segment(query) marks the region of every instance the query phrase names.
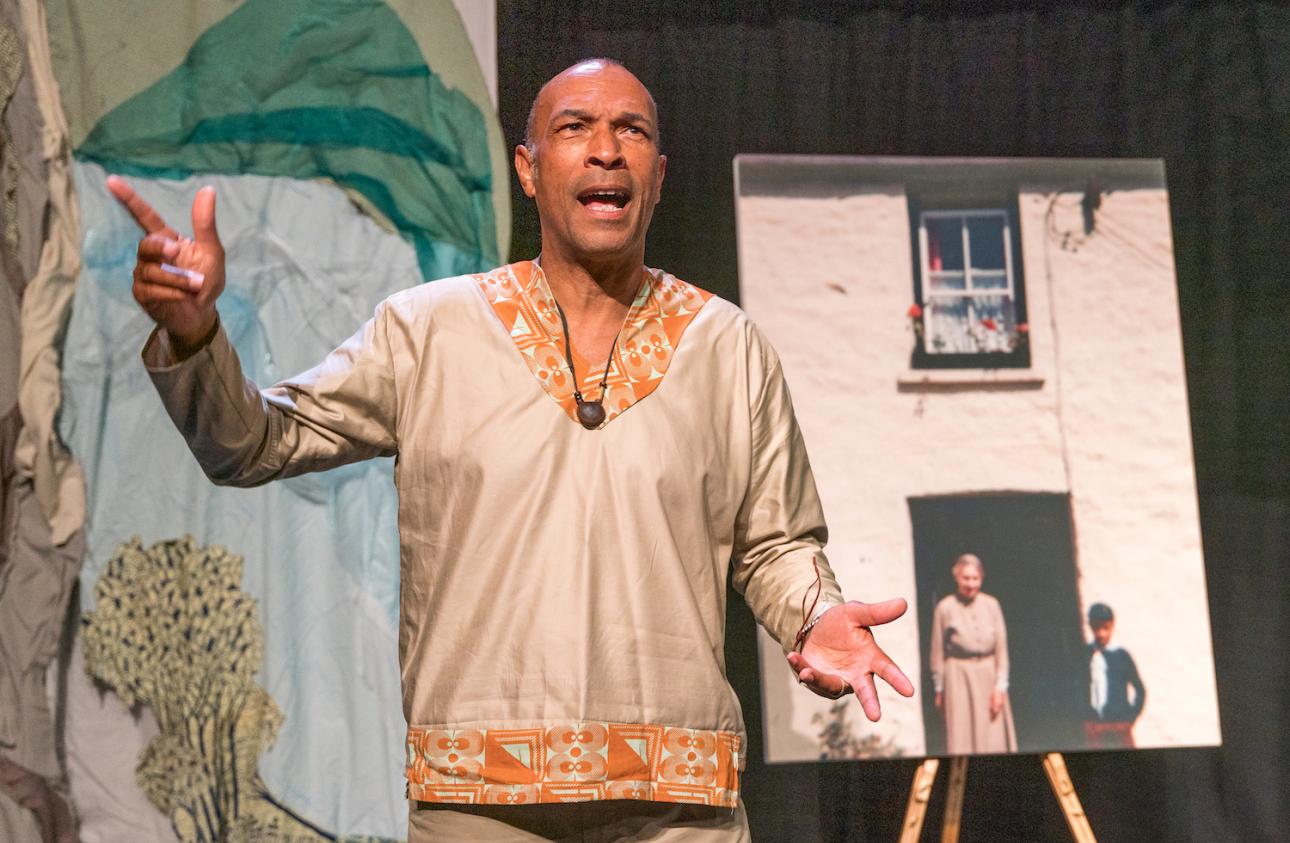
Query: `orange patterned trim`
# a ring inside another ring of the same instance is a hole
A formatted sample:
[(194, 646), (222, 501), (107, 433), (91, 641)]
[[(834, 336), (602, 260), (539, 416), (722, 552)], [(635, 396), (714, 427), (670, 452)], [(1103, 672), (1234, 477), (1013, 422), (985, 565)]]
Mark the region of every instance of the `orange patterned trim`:
[[(665, 375), (684, 330), (712, 295), (661, 270), (645, 268), (642, 286), (628, 312), (611, 361), (605, 402), (606, 424), (655, 389)], [(474, 276), (531, 371), (546, 392), (577, 422), (573, 383), (564, 354), (564, 335), (553, 298), (541, 267), (532, 261), (522, 261)], [(587, 400), (596, 400), (605, 370), (603, 366), (586, 373), (579, 388)]]
[(428, 802), (474, 804), (522, 804), (629, 799), (736, 807), (741, 740), (736, 733), (650, 725), (619, 724), (603, 722), (569, 722), (538, 727), (497, 729), (409, 728), (406, 743), (408, 798)]

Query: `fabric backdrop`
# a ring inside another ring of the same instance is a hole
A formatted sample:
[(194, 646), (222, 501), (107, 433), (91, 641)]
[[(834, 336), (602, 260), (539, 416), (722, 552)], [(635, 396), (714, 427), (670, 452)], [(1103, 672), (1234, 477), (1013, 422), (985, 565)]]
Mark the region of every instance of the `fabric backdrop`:
[[(404, 835), (403, 737), (396, 652), (398, 556), (391, 460), (380, 460), (251, 490), (216, 489), (207, 482), (166, 418), (137, 356), (151, 325), (130, 296), (130, 273), (140, 232), (103, 188), (107, 173), (122, 173), (180, 231), (188, 230), (191, 198), (201, 184), (214, 184), (230, 271), (220, 313), (250, 376), (265, 384), (310, 367), (358, 327), (385, 295), (422, 281), (495, 266), (506, 251), (510, 218), (500, 133), (484, 78), (452, 2), (251, 0), (243, 2), (136, 0), (129, 5), (50, 0), (48, 38), (58, 90), (41, 102), (66, 116), (65, 137), (51, 135), (76, 188), (64, 253), (80, 267), (59, 277), (74, 293), (56, 308), (24, 307), (23, 345), (58, 361), (58, 372), (35, 386), (84, 483), (53, 501), (55, 540), (80, 560), (83, 633), (71, 656), (65, 714), (68, 767), (83, 840), (182, 840), (399, 838)], [(28, 331), (30, 315), (50, 330)]]

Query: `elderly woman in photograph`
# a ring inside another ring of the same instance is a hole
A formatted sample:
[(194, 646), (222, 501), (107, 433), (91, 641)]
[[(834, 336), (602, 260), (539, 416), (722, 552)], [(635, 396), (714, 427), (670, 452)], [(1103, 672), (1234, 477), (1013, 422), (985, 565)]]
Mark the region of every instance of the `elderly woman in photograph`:
[(1005, 621), (999, 600), (981, 591), (984, 572), (981, 560), (973, 554), (964, 554), (957, 559), (951, 569), (958, 590), (940, 601), (934, 609), (930, 661), (935, 693), (935, 705), (945, 716), (948, 755), (1016, 752), (1017, 747), (1014, 725), (1008, 698), (1009, 667)]

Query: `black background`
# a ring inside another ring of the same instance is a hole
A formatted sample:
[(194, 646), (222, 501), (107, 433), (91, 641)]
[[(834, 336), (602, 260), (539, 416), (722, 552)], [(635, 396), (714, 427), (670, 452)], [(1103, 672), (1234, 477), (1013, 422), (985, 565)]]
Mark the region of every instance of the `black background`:
[[(500, 112), (507, 142), (519, 142), (531, 100), (543, 81), (579, 59), (606, 54), (628, 64), (652, 91), (660, 107), (662, 144), (669, 157), (667, 181), (651, 232), (647, 262), (738, 301), (731, 159), (739, 152), (1164, 158), (1170, 190), (1185, 355), (1224, 738), (1223, 748), (1069, 754), (1067, 764), (1099, 840), (1281, 840), (1290, 824), (1290, 662), (1284, 645), (1290, 635), (1290, 394), (1290, 300), (1287, 190), (1290, 180), (1290, 11), (1271, 3), (860, 3), (561, 0), (498, 0)], [(915, 761), (764, 766), (754, 624), (741, 600), (731, 597), (727, 648), (730, 675), (744, 705), (751, 745), (745, 788), (750, 823), (757, 840), (896, 840)], [(1064, 821), (1034, 755), (974, 759), (970, 764), (963, 840), (1069, 840)], [(538, 251), (537, 220), (531, 206), (515, 186), (513, 257), (530, 257)], [(928, 817), (936, 824), (940, 789)]]

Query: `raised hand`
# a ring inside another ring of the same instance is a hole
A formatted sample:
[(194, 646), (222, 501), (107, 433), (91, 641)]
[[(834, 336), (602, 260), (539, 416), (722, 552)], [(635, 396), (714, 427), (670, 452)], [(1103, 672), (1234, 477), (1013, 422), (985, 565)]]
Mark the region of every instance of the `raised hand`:
[(800, 682), (821, 696), (836, 698), (854, 689), (867, 718), (876, 722), (882, 713), (873, 676), (880, 676), (902, 696), (911, 697), (914, 692), (913, 684), (877, 644), (869, 627), (890, 622), (902, 616), (907, 608), (906, 600), (898, 599), (869, 604), (852, 601), (829, 609), (812, 628), (800, 652), (789, 653), (788, 660)]
[(120, 177), (110, 176), (106, 181), (107, 188), (146, 232), (139, 243), (132, 290), (135, 299), (154, 321), (167, 331), (176, 351), (182, 356), (212, 332), (217, 319), (215, 303), (225, 286), (225, 254), (219, 239), (215, 221), (215, 190), (208, 186), (198, 190), (192, 205), (193, 238), (181, 236)]

